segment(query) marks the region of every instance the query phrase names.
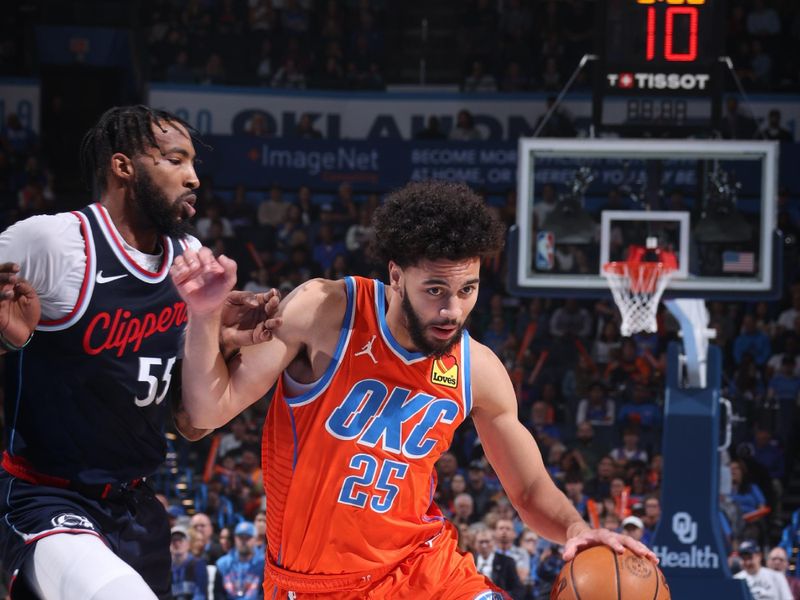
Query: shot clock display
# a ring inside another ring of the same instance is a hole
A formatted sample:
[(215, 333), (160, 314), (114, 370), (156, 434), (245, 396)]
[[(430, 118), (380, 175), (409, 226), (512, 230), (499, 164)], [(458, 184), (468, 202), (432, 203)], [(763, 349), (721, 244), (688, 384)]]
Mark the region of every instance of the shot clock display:
[(595, 125), (606, 129), (620, 126), (709, 127), (717, 114), (714, 102), (718, 103), (720, 66), (724, 21), (723, 0), (607, 0), (598, 4), (604, 26), (598, 39), (599, 68), (595, 72)]
[(608, 0), (606, 20), (606, 47), (605, 58), (609, 64), (623, 65), (632, 64), (661, 69), (665, 67), (708, 67), (716, 60), (714, 38), (714, 0)]

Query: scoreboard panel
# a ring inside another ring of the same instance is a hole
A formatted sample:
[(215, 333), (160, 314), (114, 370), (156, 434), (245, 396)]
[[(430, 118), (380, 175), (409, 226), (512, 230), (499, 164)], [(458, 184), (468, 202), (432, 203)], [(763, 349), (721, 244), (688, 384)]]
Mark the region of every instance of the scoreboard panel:
[(719, 58), (722, 54), (724, 35), (724, 0), (607, 0), (597, 5), (600, 12), (597, 42), (598, 66), (595, 70), (593, 116), (595, 128), (600, 131), (616, 130), (622, 133), (664, 133), (677, 135), (710, 130), (718, 121), (722, 69)]

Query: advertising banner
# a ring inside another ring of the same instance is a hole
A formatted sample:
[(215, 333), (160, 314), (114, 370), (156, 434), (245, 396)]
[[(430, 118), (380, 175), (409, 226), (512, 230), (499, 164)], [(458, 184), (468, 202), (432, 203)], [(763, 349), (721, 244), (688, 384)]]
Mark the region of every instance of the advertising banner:
[[(438, 117), (443, 132), (451, 129), (460, 110), (465, 109), (472, 113), (477, 128), (487, 141), (509, 141), (532, 134), (540, 117), (545, 114), (547, 94), (451, 93), (373, 93), (284, 90), (150, 83), (149, 104), (178, 113), (203, 133), (223, 135), (244, 133), (255, 113), (263, 116), (272, 135), (282, 137), (291, 135), (301, 116), (306, 113), (311, 116), (314, 126), (326, 139), (413, 139), (425, 126), (429, 116)], [(609, 99), (607, 103), (608, 118), (614, 121), (651, 119), (654, 123), (684, 115), (691, 117), (698, 109), (693, 104), (708, 104), (703, 99)], [(796, 138), (800, 121), (800, 102), (791, 95), (755, 95), (750, 97), (754, 119), (762, 122), (772, 108), (782, 112), (782, 124)], [(575, 91), (567, 95), (561, 107), (570, 115), (581, 134), (588, 135), (591, 116), (591, 93)], [(741, 111), (749, 108), (740, 102)]]

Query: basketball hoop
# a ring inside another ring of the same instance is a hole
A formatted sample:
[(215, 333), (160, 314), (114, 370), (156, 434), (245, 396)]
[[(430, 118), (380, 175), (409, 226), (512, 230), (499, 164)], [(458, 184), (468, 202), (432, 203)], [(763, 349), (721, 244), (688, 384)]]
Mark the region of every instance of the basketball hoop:
[(642, 260), (646, 249), (639, 247), (632, 247), (627, 261), (614, 261), (604, 264), (602, 273), (606, 278), (622, 317), (621, 334), (626, 337), (638, 332), (657, 332), (656, 314), (659, 302), (666, 287), (677, 268), (674, 255), (667, 252), (656, 250), (659, 260), (654, 262)]

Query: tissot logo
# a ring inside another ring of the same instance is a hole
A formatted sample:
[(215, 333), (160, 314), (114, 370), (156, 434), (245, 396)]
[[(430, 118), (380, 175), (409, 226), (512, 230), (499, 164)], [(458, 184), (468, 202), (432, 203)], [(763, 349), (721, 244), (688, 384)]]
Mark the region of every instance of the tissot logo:
[(710, 75), (706, 73), (657, 73), (635, 72), (622, 72), (620, 73), (610, 73), (606, 75), (609, 87), (623, 89), (652, 89), (661, 90), (665, 89), (676, 90), (704, 90), (708, 87)]

